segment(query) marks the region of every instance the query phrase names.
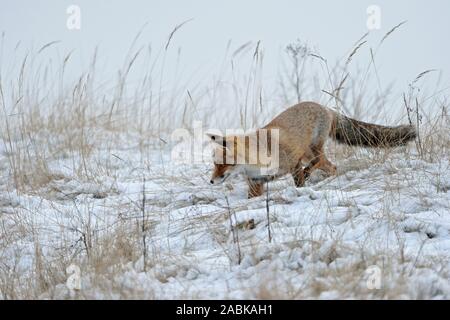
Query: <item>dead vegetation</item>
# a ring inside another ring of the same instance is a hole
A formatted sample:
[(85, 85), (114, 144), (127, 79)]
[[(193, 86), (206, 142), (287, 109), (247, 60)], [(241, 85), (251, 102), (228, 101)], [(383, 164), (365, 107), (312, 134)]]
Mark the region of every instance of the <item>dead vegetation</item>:
[[(438, 88), (431, 94), (416, 88), (433, 74), (426, 70), (412, 80), (401, 101), (393, 98), (389, 88), (372, 90), (368, 85), (376, 76), (376, 50), (368, 49), (367, 34), (356, 43), (342, 62), (332, 67), (325, 58), (299, 42), (288, 45), (285, 73), (280, 74), (280, 84), (275, 101), (265, 95), (262, 71), (262, 43), (249, 43), (227, 54), (224, 71), (217, 77), (198, 84), (185, 83), (163, 86), (170, 42), (182, 24), (171, 33), (161, 56), (132, 45), (114, 84), (107, 88), (96, 81), (96, 64), (101, 57), (95, 53), (89, 70), (84, 71), (76, 81), (65, 80), (64, 73), (73, 56), (69, 53), (58, 63), (47, 66), (46, 76), (38, 66), (43, 56), (59, 44), (50, 43), (35, 51), (28, 52), (10, 79), (0, 73), (0, 290), (2, 299), (43, 298), (159, 298), (161, 293), (154, 290), (154, 281), (168, 283), (178, 276), (195, 279), (203, 272), (195, 267), (203, 262), (192, 253), (198, 244), (189, 237), (209, 237), (221, 249), (216, 258), (220, 265), (257, 265), (281, 254), (298, 255), (290, 268), (294, 280), (281, 285), (275, 279), (286, 270), (270, 261), (265, 273), (256, 275), (255, 285), (240, 284), (247, 290), (248, 297), (266, 299), (331, 298), (427, 298), (444, 295), (434, 287), (408, 283), (408, 277), (439, 269), (447, 261), (422, 261), (420, 249), (414, 255), (405, 253), (400, 236), (394, 250), (371, 252), (362, 245), (357, 253), (346, 248), (343, 234), (323, 233), (317, 237), (312, 230), (299, 230), (295, 242), (282, 242), (279, 231), (280, 213), (269, 206), (291, 204), (295, 198), (306, 195), (316, 201), (318, 189), (338, 178), (313, 181), (304, 189), (286, 188), (286, 181), (272, 183), (267, 201), (241, 200), (225, 205), (206, 183), (210, 168), (203, 164), (186, 165), (186, 170), (174, 168), (167, 156), (172, 145), (170, 134), (176, 127), (190, 127), (194, 120), (201, 120), (207, 127), (248, 129), (263, 124), (286, 106), (304, 99), (315, 100), (350, 116), (383, 124), (411, 123), (421, 133), (413, 144), (396, 150), (352, 148), (331, 143), (327, 148), (338, 167), (338, 174), (350, 183), (330, 191), (341, 196), (339, 205), (349, 211), (341, 221), (351, 222), (359, 213), (348, 191), (366, 188), (380, 179), (385, 179), (385, 202), (375, 218), (395, 229), (401, 229), (401, 219), (390, 211), (390, 203), (399, 197), (400, 182), (412, 181), (408, 192), (421, 200), (424, 207), (429, 206), (426, 193), (407, 172), (397, 167), (399, 156), (413, 168), (425, 172), (424, 179), (431, 179), (439, 192), (446, 193), (450, 190), (448, 179), (450, 151), (448, 103), (446, 92)], [(387, 286), (378, 291), (370, 291), (365, 286), (364, 273), (371, 265), (382, 265)], [(83, 270), (86, 291), (69, 292), (65, 286), (67, 266), (78, 264)], [(364, 49), (370, 50), (372, 58), (364, 72), (357, 72), (352, 66), (352, 58)], [(333, 211), (337, 207), (324, 197), (316, 210), (331, 215), (324, 228), (333, 230)], [(185, 236), (182, 249), (162, 251), (161, 246), (170, 247), (170, 234)], [(137, 83), (128, 81), (141, 63), (154, 66)], [(264, 219), (237, 215), (242, 211), (264, 208)], [(355, 172), (367, 172), (365, 185), (351, 182)], [(368, 168), (389, 166), (384, 176), (372, 175)], [(180, 298), (204, 297), (198, 292), (191, 292), (187, 286)], [(424, 232), (431, 239), (434, 231), (418, 227), (404, 232)], [(427, 173), (427, 163), (438, 164), (440, 171)], [(258, 238), (253, 236), (258, 228), (263, 228), (267, 236)], [(217, 210), (204, 212), (202, 207), (215, 204)], [(380, 44), (389, 38), (401, 24), (387, 33)], [(397, 104), (402, 111), (391, 112), (390, 104)], [(61, 79), (57, 90), (52, 87), (54, 79)], [(315, 267), (314, 272), (306, 271), (309, 262)], [(440, 276), (448, 279), (448, 270), (442, 270)], [(162, 220), (166, 224), (165, 234), (160, 228)], [(268, 249), (264, 255), (258, 252), (262, 248)], [(304, 280), (305, 273), (315, 277)]]

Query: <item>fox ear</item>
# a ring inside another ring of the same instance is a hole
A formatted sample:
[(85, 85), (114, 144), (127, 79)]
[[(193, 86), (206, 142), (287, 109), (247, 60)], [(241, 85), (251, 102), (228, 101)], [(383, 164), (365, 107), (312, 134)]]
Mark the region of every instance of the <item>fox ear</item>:
[(206, 133), (206, 135), (210, 138), (212, 142), (216, 143), (222, 146), (226, 146), (224, 145), (225, 139), (226, 138), (217, 134), (211, 133)]
[(212, 150), (212, 155), (215, 164), (224, 164), (228, 163), (229, 164), (234, 163), (233, 153), (226, 147), (218, 144), (216, 144), (214, 148)]

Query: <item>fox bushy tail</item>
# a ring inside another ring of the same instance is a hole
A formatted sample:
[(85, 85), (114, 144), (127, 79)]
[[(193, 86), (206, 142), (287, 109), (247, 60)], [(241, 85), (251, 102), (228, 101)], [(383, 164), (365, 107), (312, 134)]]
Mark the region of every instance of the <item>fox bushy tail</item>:
[(404, 145), (409, 141), (415, 139), (416, 135), (415, 127), (408, 125), (403, 125), (391, 127), (372, 124), (352, 119), (342, 115), (336, 114), (330, 134), (332, 138), (339, 142), (354, 146), (373, 147), (394, 147)]

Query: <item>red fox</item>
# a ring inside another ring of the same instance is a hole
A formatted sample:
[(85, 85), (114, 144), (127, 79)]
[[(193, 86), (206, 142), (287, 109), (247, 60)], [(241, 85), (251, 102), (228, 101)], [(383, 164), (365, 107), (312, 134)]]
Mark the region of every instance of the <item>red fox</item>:
[[(256, 130), (256, 134), (252, 135), (256, 140), (256, 152), (260, 152), (263, 145), (260, 140), (264, 132), (269, 132), (266, 138), (269, 154), (274, 141), (272, 131), (277, 129), (278, 157), (278, 171), (273, 174), (262, 174), (260, 170), (264, 167), (259, 156), (254, 163), (250, 163), (249, 145), (252, 139), (250, 135), (236, 136), (238, 135), (224, 136), (213, 134), (207, 134), (216, 145), (216, 155), (218, 150), (221, 157), (214, 159), (214, 168), (210, 184), (216, 184), (221, 183), (230, 177), (240, 174), (246, 176), (249, 187), (248, 198), (262, 195), (264, 191), (264, 183), (286, 174), (292, 174), (296, 187), (303, 186), (305, 181), (315, 169), (320, 169), (333, 176), (336, 172), (336, 167), (326, 157), (324, 153), (324, 144), (329, 137), (341, 143), (353, 146), (374, 147), (394, 147), (404, 145), (409, 141), (415, 139), (416, 132), (413, 126), (403, 125), (392, 127), (383, 126), (367, 123), (349, 118), (317, 103), (311, 102), (302, 102), (285, 110), (264, 127)], [(236, 161), (239, 153), (235, 150), (245, 150), (244, 162)]]

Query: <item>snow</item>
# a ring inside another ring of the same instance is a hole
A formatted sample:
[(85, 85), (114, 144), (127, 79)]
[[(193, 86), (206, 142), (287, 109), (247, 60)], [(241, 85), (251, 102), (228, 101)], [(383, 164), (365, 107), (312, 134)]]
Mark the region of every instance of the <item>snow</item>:
[[(4, 152), (0, 154), (0, 229), (1, 285), (14, 278), (18, 296), (27, 294), (27, 276), (36, 287), (41, 262), (53, 275), (43, 288), (36, 294), (38, 298), (93, 298), (97, 299), (142, 298), (172, 299), (176, 298), (229, 299), (279, 298), (284, 299), (421, 298), (450, 299), (450, 159), (429, 162), (403, 150), (392, 152), (381, 162), (361, 156), (337, 159), (338, 176), (325, 178), (317, 171), (303, 188), (296, 188), (291, 177), (287, 176), (269, 184), (269, 214), (271, 238), (269, 242), (266, 196), (247, 200), (247, 186), (240, 177), (219, 186), (208, 184), (211, 164), (180, 165), (171, 162), (169, 152), (154, 151), (150, 160), (144, 166), (139, 149), (129, 148), (107, 153), (101, 150), (92, 155), (92, 159), (104, 159), (108, 166), (93, 179), (81, 179), (71, 167), (72, 159), (66, 157), (50, 161), (49, 169), (55, 178), (32, 192), (19, 192), (11, 187), (11, 179)], [(65, 268), (71, 264), (80, 265), (82, 289), (75, 292), (67, 289)], [(368, 273), (374, 266), (380, 270), (381, 287), (372, 289), (367, 285)], [(143, 234), (147, 243), (144, 251)]]

